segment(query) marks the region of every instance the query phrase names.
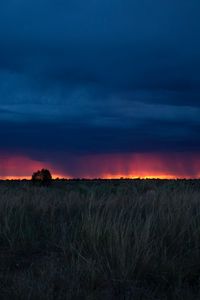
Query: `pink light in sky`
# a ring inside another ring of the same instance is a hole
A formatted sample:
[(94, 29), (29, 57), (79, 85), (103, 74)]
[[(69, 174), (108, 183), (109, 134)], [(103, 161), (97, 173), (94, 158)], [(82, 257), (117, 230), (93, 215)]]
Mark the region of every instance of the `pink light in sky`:
[[(10, 156), (0, 155), (0, 179), (10, 179), (23, 178), (30, 179), (33, 172), (43, 168), (49, 169), (54, 178), (60, 177), (61, 178), (118, 178), (122, 177), (131, 178), (182, 178), (200, 178), (200, 155), (196, 154), (183, 154), (175, 153), (171, 154), (155, 153), (151, 154), (147, 153), (135, 153), (133, 154), (101, 154), (72, 157), (68, 155), (61, 157), (60, 162), (55, 163), (51, 162), (35, 160), (26, 156)], [(71, 162), (69, 166), (69, 161)]]

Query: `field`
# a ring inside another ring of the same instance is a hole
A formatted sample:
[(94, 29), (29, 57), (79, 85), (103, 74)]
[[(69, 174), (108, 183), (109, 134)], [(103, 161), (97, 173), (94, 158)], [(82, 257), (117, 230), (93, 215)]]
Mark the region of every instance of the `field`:
[(141, 299), (200, 299), (200, 180), (137, 180), (57, 180), (49, 187), (34, 186), (28, 181), (0, 181), (0, 299), (31, 299), (50, 299), (84, 300), (101, 299), (105, 300), (120, 299), (126, 300), (131, 299), (137, 300)]

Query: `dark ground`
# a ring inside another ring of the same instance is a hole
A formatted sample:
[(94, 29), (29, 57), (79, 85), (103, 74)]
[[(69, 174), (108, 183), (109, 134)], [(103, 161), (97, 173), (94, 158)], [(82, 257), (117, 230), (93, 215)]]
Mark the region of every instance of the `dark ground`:
[(75, 299), (127, 299), (182, 299), (200, 299), (200, 180), (141, 180), (71, 180), (67, 181), (61, 180), (54, 181), (50, 187), (34, 186), (28, 181), (0, 181), (0, 299)]

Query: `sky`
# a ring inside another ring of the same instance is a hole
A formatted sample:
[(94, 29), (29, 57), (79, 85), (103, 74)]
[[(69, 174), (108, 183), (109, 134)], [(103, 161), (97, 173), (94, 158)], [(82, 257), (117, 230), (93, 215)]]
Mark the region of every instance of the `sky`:
[(196, 178), (200, 177), (200, 41), (200, 4), (199, 0), (67, 0), (0, 0), (0, 178), (29, 178), (33, 172), (42, 167), (49, 168), (54, 177), (78, 178), (112, 178), (123, 177)]

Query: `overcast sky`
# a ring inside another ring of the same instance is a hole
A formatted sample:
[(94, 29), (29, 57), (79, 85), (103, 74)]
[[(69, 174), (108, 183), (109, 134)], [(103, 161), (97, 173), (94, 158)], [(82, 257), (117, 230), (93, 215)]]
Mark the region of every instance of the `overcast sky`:
[[(1, 0), (0, 7), (0, 176), (14, 174), (6, 166), (11, 157), (25, 157), (33, 161), (39, 161), (53, 166), (55, 171), (77, 177), (87, 175), (98, 176), (98, 167), (90, 157), (118, 157), (123, 162), (120, 168), (121, 174), (126, 168), (125, 157), (140, 153), (168, 158), (171, 162), (184, 168), (185, 157), (197, 157), (200, 152), (200, 34), (200, 0), (67, 0)], [(112, 173), (116, 171), (111, 164), (106, 171)], [(188, 170), (188, 164), (196, 164), (193, 160), (188, 162), (184, 170)], [(198, 173), (195, 165), (195, 172), (191, 171), (191, 176)], [(99, 169), (99, 177), (104, 172)], [(87, 159), (88, 166), (82, 163)], [(175, 157), (175, 152), (181, 155)]]

